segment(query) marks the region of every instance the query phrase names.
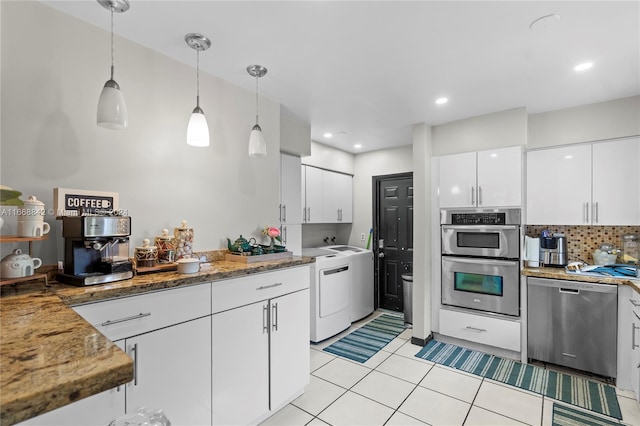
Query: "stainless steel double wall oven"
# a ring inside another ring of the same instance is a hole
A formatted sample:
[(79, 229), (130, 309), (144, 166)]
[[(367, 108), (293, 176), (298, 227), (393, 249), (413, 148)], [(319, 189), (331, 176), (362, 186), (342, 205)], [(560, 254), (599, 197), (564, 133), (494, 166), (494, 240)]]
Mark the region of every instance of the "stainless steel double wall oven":
[(442, 272), (442, 304), (512, 316), (520, 316), (520, 247), (521, 209), (495, 209), (451, 210), (441, 210)]

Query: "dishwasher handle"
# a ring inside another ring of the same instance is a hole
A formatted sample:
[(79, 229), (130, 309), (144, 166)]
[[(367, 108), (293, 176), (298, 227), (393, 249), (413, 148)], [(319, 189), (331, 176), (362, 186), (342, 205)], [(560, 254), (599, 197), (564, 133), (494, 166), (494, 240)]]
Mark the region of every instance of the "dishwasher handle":
[(323, 275), (330, 275), (343, 272), (348, 271), (349, 267), (350, 266), (345, 266), (341, 267), (323, 271)]
[(561, 293), (568, 294), (573, 294), (577, 295), (580, 294), (580, 290), (578, 289), (564, 288), (560, 288), (557, 290)]

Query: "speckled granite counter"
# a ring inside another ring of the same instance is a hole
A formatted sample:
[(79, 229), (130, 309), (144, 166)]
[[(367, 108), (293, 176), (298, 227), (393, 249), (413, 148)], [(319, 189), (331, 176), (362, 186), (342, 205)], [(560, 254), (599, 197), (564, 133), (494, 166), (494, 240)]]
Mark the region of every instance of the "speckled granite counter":
[(289, 259), (247, 264), (237, 262), (217, 261), (202, 265), (200, 273), (186, 275), (175, 272), (166, 272), (136, 276), (132, 279), (103, 285), (78, 287), (57, 283), (46, 289), (42, 283), (28, 283), (0, 288), (2, 296), (0, 300), (0, 425), (11, 425), (86, 397), (128, 382), (133, 378), (133, 361), (121, 350), (71, 309), (73, 305), (139, 294), (147, 292), (253, 274), (312, 263), (315, 259), (306, 257), (294, 257)]
[(625, 285), (631, 286), (636, 292), (640, 293), (640, 278), (636, 279), (617, 278), (609, 277), (599, 277), (577, 274), (572, 274), (568, 273), (562, 268), (557, 268), (548, 267), (544, 268), (526, 268), (522, 269), (521, 274), (525, 276), (537, 277), (555, 279), (608, 284)]

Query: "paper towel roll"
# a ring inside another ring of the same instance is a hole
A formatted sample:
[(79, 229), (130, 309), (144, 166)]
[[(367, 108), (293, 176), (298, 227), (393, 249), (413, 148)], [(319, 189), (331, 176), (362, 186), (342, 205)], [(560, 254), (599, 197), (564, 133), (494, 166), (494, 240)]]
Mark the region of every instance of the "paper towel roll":
[(532, 237), (525, 236), (525, 247), (524, 260), (527, 261), (527, 267), (540, 267), (540, 239)]

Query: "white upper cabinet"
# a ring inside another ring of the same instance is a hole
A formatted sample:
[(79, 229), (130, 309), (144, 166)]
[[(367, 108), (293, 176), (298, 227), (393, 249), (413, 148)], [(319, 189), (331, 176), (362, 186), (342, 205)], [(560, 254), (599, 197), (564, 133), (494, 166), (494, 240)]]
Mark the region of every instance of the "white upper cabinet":
[(302, 219), (303, 223), (351, 223), (353, 214), (353, 179), (351, 175), (325, 170), (310, 166), (302, 165)]
[(638, 168), (640, 161), (640, 138), (611, 141), (547, 149), (527, 152), (527, 181), (526, 224), (552, 225), (640, 225), (640, 172)]
[(592, 223), (598, 225), (640, 225), (640, 138), (597, 143), (593, 143), (592, 198)]
[(579, 225), (587, 223), (589, 206), (591, 195), (591, 145), (576, 145), (528, 152), (526, 156), (527, 160), (526, 223), (531, 224), (538, 224)]
[(280, 213), (279, 217), (282, 224), (302, 224), (301, 182), (301, 161), (299, 157), (285, 154), (281, 154), (280, 181), (281, 196)]
[(450, 155), (440, 157), (439, 207), (488, 207), (517, 206), (521, 205), (522, 168), (521, 146)]
[(305, 194), (304, 203), (305, 211), (303, 214), (304, 223), (324, 223), (324, 208), (323, 185), (323, 177), (322, 170), (314, 167), (304, 166), (303, 171), (305, 174), (305, 188), (304, 192)]
[(325, 223), (348, 223), (352, 222), (352, 176), (329, 171), (323, 171), (323, 185), (324, 211), (323, 215)]

